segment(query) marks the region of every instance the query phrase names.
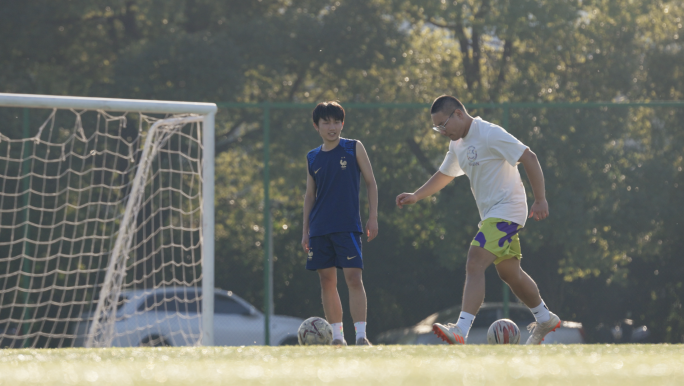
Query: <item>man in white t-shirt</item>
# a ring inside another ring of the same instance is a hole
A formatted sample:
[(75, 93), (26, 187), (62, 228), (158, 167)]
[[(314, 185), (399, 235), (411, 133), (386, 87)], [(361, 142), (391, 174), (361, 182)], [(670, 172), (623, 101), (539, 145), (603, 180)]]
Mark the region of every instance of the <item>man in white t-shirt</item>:
[(464, 174), (468, 176), (481, 218), (478, 232), (472, 242), (467, 256), (466, 275), (461, 311), (458, 323), (446, 325), (435, 323), (433, 329), (434, 333), (450, 344), (464, 344), (475, 316), (484, 300), (485, 290), (485, 269), (494, 262), (500, 278), (507, 283), (515, 295), (530, 308), (536, 319), (533, 332), (526, 344), (540, 344), (546, 335), (560, 326), (561, 322), (558, 316), (550, 312), (541, 298), (536, 283), (520, 267), (521, 252), (519, 234), (527, 218), (527, 206), (525, 190), (517, 167), (517, 163), (522, 163), (528, 176), (535, 198), (529, 217), (538, 221), (548, 217), (548, 204), (545, 197), (544, 177), (536, 156), (530, 149), (501, 127), (468, 114), (462, 103), (456, 97), (443, 95), (437, 98), (431, 106), (432, 128), (451, 140), (449, 150), (441, 167), (423, 186), (413, 193), (402, 193), (396, 199), (396, 203), (400, 208), (430, 196), (441, 190), (456, 177)]

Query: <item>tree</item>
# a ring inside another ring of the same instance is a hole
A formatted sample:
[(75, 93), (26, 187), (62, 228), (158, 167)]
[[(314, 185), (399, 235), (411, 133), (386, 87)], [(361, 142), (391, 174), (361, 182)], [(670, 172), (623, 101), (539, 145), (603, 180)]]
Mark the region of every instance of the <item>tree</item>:
[[(0, 82), (3, 92), (17, 92), (230, 102), (314, 102), (337, 99), (342, 102), (429, 103), (440, 94), (453, 94), (468, 103), (680, 100), (684, 86), (682, 38), (684, 11), (678, 2), (625, 1), (473, 0), (454, 1), (394, 0), (285, 1), (131, 0), (108, 2), (4, 2), (0, 24), (0, 52)], [(598, 323), (612, 323), (629, 315), (653, 328), (657, 340), (680, 341), (684, 333), (680, 263), (678, 259), (681, 210), (681, 139), (677, 129), (683, 117), (676, 108), (557, 109), (534, 107), (510, 110), (508, 130), (538, 153), (545, 172), (552, 216), (544, 225), (529, 224), (523, 234), (524, 266), (539, 280), (547, 301), (565, 317), (584, 321), (589, 333)], [(476, 230), (477, 212), (465, 179), (459, 179), (432, 199), (402, 212), (392, 205), (395, 194), (418, 187), (440, 165), (448, 144), (430, 131), (427, 109), (348, 109), (345, 135), (363, 140), (373, 164), (380, 191), (380, 237), (365, 246), (368, 265), (366, 281), (371, 307), (370, 333), (410, 324), (435, 311), (459, 302), (466, 248)], [(221, 109), (217, 118), (217, 283), (261, 305), (263, 240), (261, 109)], [(272, 185), (275, 249), (276, 311), (302, 316), (319, 314), (317, 278), (304, 270), (299, 244), (306, 151), (318, 145), (307, 107), (299, 110), (272, 110)], [(479, 108), (470, 112), (493, 122), (503, 123), (503, 108)], [(21, 136), (18, 114), (12, 113), (1, 133), (14, 138)], [(488, 300), (496, 300), (501, 287), (493, 273), (488, 278)]]

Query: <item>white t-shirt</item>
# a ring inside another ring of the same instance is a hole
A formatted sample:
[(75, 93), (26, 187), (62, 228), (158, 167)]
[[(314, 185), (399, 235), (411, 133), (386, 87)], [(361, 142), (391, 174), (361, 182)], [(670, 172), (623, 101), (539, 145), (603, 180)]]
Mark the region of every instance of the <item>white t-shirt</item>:
[(482, 220), (489, 218), (499, 218), (517, 223), (524, 226), (527, 218), (527, 204), (525, 190), (517, 166), (518, 161), (527, 147), (521, 142), (501, 127), (476, 117), (473, 121), (466, 137), (450, 143), (448, 152), (439, 170), (445, 175), (456, 177), (465, 174), (469, 177), (471, 186), (479, 211)]

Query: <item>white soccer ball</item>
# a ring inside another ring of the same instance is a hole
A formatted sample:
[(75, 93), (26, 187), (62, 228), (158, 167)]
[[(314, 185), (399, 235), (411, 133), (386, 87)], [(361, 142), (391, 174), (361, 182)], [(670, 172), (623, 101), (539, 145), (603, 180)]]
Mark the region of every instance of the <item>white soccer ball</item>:
[(511, 319), (499, 319), (490, 326), (487, 333), (487, 340), (489, 344), (519, 344), (520, 340), (520, 331), (517, 325)]
[(319, 317), (310, 317), (301, 324), (298, 331), (298, 340), (300, 345), (331, 345), (333, 338), (332, 326), (324, 319)]

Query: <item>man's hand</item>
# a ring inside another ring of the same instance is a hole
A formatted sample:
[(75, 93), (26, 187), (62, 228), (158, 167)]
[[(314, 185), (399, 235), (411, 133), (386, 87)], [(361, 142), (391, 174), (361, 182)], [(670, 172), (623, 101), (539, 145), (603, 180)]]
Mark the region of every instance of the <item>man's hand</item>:
[(403, 193), (399, 195), (398, 195), (396, 199), (396, 205), (400, 208), (404, 207), (402, 206), (404, 205), (408, 205), (415, 204), (418, 200), (414, 193)]
[(546, 200), (541, 200), (539, 201), (535, 201), (532, 206), (530, 212), (529, 218), (533, 218), (537, 221), (542, 220), (548, 217), (549, 213), (548, 204)]
[(370, 241), (374, 239), (378, 234), (378, 223), (376, 218), (369, 218), (366, 224), (367, 240), (368, 241)]
[(301, 244), (305, 252), (308, 252), (310, 248), (309, 245), (309, 237), (308, 232), (304, 234), (303, 235), (301, 243)]

